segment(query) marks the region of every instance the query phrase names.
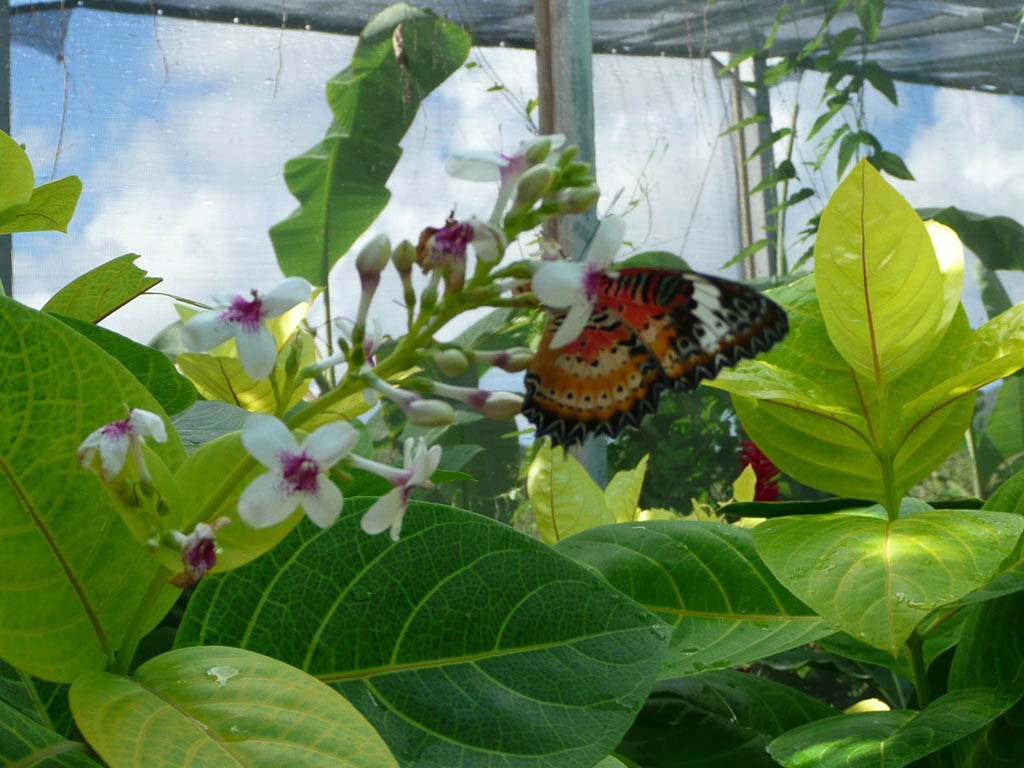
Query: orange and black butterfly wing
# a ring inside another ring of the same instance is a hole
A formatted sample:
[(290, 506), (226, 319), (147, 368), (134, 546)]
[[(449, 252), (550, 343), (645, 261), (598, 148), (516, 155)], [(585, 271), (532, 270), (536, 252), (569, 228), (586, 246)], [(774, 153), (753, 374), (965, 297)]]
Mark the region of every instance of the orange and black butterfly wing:
[(628, 426), (638, 427), (644, 417), (656, 409), (661, 394), (665, 389), (687, 390), (716, 375), (722, 369), (764, 351), (783, 338), (788, 329), (787, 316), (778, 305), (751, 288), (721, 278), (680, 271), (635, 268), (620, 270), (616, 277), (603, 277), (600, 292), (587, 326), (576, 340), (557, 350), (548, 345), (564, 314), (552, 317), (525, 379), (524, 415), (537, 426), (537, 436), (549, 436), (556, 445), (574, 445), (593, 433), (614, 437)]

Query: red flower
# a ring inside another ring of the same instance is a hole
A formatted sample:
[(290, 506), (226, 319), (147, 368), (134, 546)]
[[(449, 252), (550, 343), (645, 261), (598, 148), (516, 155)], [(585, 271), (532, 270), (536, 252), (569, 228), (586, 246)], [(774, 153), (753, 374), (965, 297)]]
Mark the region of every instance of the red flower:
[(756, 477), (754, 501), (773, 501), (777, 499), (779, 494), (779, 488), (778, 483), (779, 471), (763, 452), (753, 443), (753, 442), (741, 441), (740, 446), (739, 458), (742, 468), (752, 464)]

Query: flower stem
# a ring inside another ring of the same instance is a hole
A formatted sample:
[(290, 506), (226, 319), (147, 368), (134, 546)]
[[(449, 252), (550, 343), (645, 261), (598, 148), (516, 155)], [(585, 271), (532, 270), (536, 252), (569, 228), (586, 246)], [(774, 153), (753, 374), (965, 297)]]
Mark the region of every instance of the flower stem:
[[(910, 659), (914, 685), (917, 696), (918, 711), (923, 710), (933, 701), (924, 660), (922, 637), (915, 629), (908, 638), (905, 645)], [(950, 753), (946, 748), (929, 755), (929, 763), (934, 768), (953, 768)]]
[(148, 621), (161, 593), (168, 585), (168, 581), (173, 575), (167, 568), (160, 566), (154, 576), (145, 594), (139, 603), (109, 671), (116, 674), (127, 675)]

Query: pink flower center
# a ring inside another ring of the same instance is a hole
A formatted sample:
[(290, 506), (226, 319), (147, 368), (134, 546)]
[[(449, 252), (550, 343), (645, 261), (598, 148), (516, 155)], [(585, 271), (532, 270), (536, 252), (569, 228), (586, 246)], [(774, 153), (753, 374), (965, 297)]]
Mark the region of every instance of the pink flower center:
[(308, 457), (304, 451), (297, 454), (285, 453), (282, 459), (282, 476), (291, 493), (299, 492), (314, 495), (318, 492), (320, 468), (317, 462)]
[(103, 426), (100, 431), (103, 436), (112, 440), (116, 440), (130, 434), (133, 430), (127, 419), (126, 420), (116, 421)]
[(211, 538), (201, 538), (192, 547), (184, 549), (182, 558), (185, 566), (196, 579), (202, 578), (216, 563), (216, 550), (215, 541)]
[(221, 320), (227, 323), (238, 323), (250, 331), (257, 331), (260, 325), (262, 301), (257, 291), (253, 288), (251, 292), (252, 300), (247, 300), (241, 293), (235, 296), (230, 306), (219, 316)]
[(583, 288), (588, 301), (593, 302), (599, 292), (601, 279), (605, 271), (603, 267), (598, 267), (594, 265), (587, 265), (583, 277)]

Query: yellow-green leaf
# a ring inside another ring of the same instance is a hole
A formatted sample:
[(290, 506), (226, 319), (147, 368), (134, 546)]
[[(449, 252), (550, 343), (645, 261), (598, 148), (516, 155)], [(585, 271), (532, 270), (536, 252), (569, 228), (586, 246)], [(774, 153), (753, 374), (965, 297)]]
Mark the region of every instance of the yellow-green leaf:
[(615, 523), (615, 518), (606, 506), (604, 494), (579, 462), (560, 448), (554, 450), (546, 443), (538, 452), (529, 469), (527, 486), (528, 494), (542, 540), (549, 544), (553, 544), (570, 535), (600, 525)]
[(0, 220), (5, 220), (16, 215), (16, 208), (27, 203), (33, 191), (34, 175), (30, 161), (21, 146), (5, 133), (0, 130), (0, 178), (3, 182), (0, 186)]
[(397, 768), (397, 763), (376, 731), (347, 700), (319, 680), (296, 668), (266, 656), (235, 648), (211, 646), (177, 649), (148, 660), (129, 678), (98, 671), (76, 679), (69, 696), (77, 727), (111, 768), (159, 768), (163, 766), (249, 766), (253, 768), (278, 768), (282, 766), (305, 766), (312, 768)]
[(628, 522), (634, 520), (636, 516), (638, 503), (649, 460), (649, 455), (645, 455), (634, 469), (617, 472), (609, 482), (604, 492), (606, 505), (616, 522)]
[(743, 470), (740, 475), (733, 483), (733, 496), (736, 501), (745, 502), (750, 502), (754, 501), (756, 490), (756, 483), (757, 479), (753, 466), (748, 464)]
[[(963, 281), (964, 259), (964, 247), (957, 234), (954, 230), (934, 220), (925, 221), (925, 226), (931, 241), (936, 257), (942, 283), (942, 312), (937, 333), (942, 334), (948, 326), (961, 300)], [(937, 336), (935, 342), (942, 337)]]
[(76, 278), (59, 290), (43, 307), (44, 311), (64, 315), (89, 323), (97, 323), (117, 309), (161, 282), (162, 278), (148, 276), (146, 272), (133, 263), (141, 256), (130, 253), (113, 259)]
[(815, 248), (816, 288), (829, 337), (843, 358), (858, 373), (879, 386), (899, 376), (921, 358), (941, 332), (940, 324), (945, 312), (943, 280), (927, 230), (914, 210), (865, 159), (860, 161), (840, 185), (823, 212)]

